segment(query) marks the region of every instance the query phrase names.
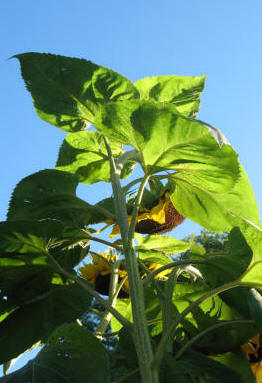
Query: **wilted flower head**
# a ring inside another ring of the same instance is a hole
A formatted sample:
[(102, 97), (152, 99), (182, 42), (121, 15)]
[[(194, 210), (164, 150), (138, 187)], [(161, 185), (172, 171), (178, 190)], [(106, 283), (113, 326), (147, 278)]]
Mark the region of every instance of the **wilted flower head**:
[[(185, 217), (180, 214), (176, 209), (173, 204), (170, 198), (170, 194), (167, 192), (162, 192), (159, 198), (156, 200), (154, 205), (150, 208), (142, 205), (139, 210), (137, 217), (137, 222), (135, 228), (135, 232), (142, 234), (160, 234), (171, 231), (173, 229), (184, 221)], [(119, 226), (115, 224), (111, 233), (110, 237), (113, 237), (120, 233)], [(108, 220), (107, 223), (111, 225), (115, 222)], [(131, 216), (129, 216), (129, 224), (131, 220)]]

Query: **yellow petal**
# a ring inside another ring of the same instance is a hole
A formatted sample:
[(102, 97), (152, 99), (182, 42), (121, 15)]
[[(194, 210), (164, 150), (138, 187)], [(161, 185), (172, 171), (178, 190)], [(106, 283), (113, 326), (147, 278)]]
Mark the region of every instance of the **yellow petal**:
[[(161, 272), (155, 276), (155, 279), (161, 279), (159, 278), (164, 277), (169, 274), (170, 274), (172, 269), (168, 269), (166, 270), (165, 270)], [(148, 268), (149, 268), (149, 270), (153, 272), (157, 270), (161, 267), (163, 266), (163, 265), (155, 263), (151, 263)]]
[(77, 270), (80, 272), (82, 278), (83, 278), (89, 281), (94, 284), (95, 284), (96, 279), (100, 272), (100, 268), (96, 265), (92, 264), (88, 264), (83, 267), (81, 267)]

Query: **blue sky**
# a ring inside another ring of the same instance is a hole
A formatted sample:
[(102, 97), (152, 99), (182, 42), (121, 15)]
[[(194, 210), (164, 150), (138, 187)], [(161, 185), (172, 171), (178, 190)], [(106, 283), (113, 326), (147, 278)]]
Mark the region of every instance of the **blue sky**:
[[(183, 2), (175, 0), (135, 0), (131, 1), (107, 0), (94, 1), (88, 0), (12, 0), (0, 2), (0, 25), (1, 47), (0, 55), (1, 97), (1, 124), (0, 157), (1, 176), (0, 219), (4, 221), (11, 192), (20, 179), (39, 170), (54, 167), (58, 150), (65, 133), (39, 119), (33, 108), (30, 94), (26, 90), (20, 75), (18, 60), (7, 60), (12, 55), (30, 51), (55, 53), (67, 56), (81, 57), (110, 68), (124, 75), (133, 81), (147, 76), (172, 74), (185, 75), (207, 75), (206, 89), (203, 93), (199, 118), (219, 128), (226, 136), (239, 154), (254, 190), (261, 213), (262, 209), (262, 180), (260, 167), (262, 163), (262, 139), (260, 115), (262, 108), (262, 25), (261, 21), (262, 9), (262, 0), (222, 0), (218, 1), (202, 0), (188, 0)], [(79, 195), (91, 202), (95, 202), (94, 196), (101, 199), (111, 191), (98, 184), (96, 186), (80, 188)], [(180, 227), (175, 234), (179, 237), (198, 229), (197, 225), (187, 222)]]

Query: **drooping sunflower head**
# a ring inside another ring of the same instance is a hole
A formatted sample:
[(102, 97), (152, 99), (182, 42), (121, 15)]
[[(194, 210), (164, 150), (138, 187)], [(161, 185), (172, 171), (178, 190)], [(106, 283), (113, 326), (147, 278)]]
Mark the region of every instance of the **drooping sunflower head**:
[(141, 208), (138, 215), (135, 231), (142, 234), (160, 234), (171, 231), (173, 229), (184, 221), (185, 217), (180, 214), (176, 209), (173, 204), (170, 198), (170, 194), (166, 191), (159, 199), (156, 204), (150, 209)]
[(242, 350), (244, 353), (250, 364), (250, 366), (254, 375), (255, 376), (258, 383), (262, 383), (262, 353), (261, 338), (261, 334), (258, 333), (256, 336), (251, 339), (245, 344), (241, 346)]
[[(185, 217), (180, 214), (176, 209), (171, 200), (169, 191), (168, 191), (163, 188), (158, 197), (154, 197), (149, 191), (146, 191), (145, 196), (142, 201), (137, 217), (137, 222), (135, 228), (135, 232), (142, 234), (161, 234), (172, 230), (184, 221)], [(115, 224), (112, 231), (110, 236), (111, 238), (115, 236), (120, 232), (117, 224)], [(132, 208), (132, 204), (130, 204), (129, 211), (129, 223), (131, 220)], [(110, 224), (115, 223), (112, 221), (106, 221)]]

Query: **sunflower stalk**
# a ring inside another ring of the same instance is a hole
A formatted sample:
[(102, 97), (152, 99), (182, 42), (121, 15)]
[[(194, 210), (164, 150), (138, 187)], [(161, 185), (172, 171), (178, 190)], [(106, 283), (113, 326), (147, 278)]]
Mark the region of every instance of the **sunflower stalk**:
[(146, 320), (143, 287), (139, 272), (138, 265), (133, 246), (133, 241), (136, 219), (143, 193), (148, 177), (146, 176), (142, 182), (137, 197), (135, 207), (133, 211), (130, 227), (128, 230), (128, 217), (124, 195), (121, 188), (120, 177), (121, 168), (117, 167), (113, 156), (111, 150), (108, 140), (104, 136), (104, 141), (106, 146), (110, 162), (111, 178), (117, 222), (119, 226), (123, 243), (126, 266), (128, 276), (131, 302), (132, 302), (132, 311), (134, 323), (133, 332), (133, 338), (137, 354), (142, 380), (143, 383), (158, 383), (158, 372), (152, 368), (153, 352), (148, 329)]
[[(109, 305), (113, 308), (115, 308), (117, 301), (117, 295), (116, 293), (118, 285), (118, 280), (119, 274), (118, 276), (119, 264), (119, 260), (118, 260), (111, 265), (111, 273), (109, 291), (109, 297), (108, 301)], [(103, 339), (103, 335), (101, 334), (105, 333), (108, 326), (112, 317), (112, 313), (107, 309), (104, 314), (97, 328), (96, 333), (96, 337), (101, 340)]]

